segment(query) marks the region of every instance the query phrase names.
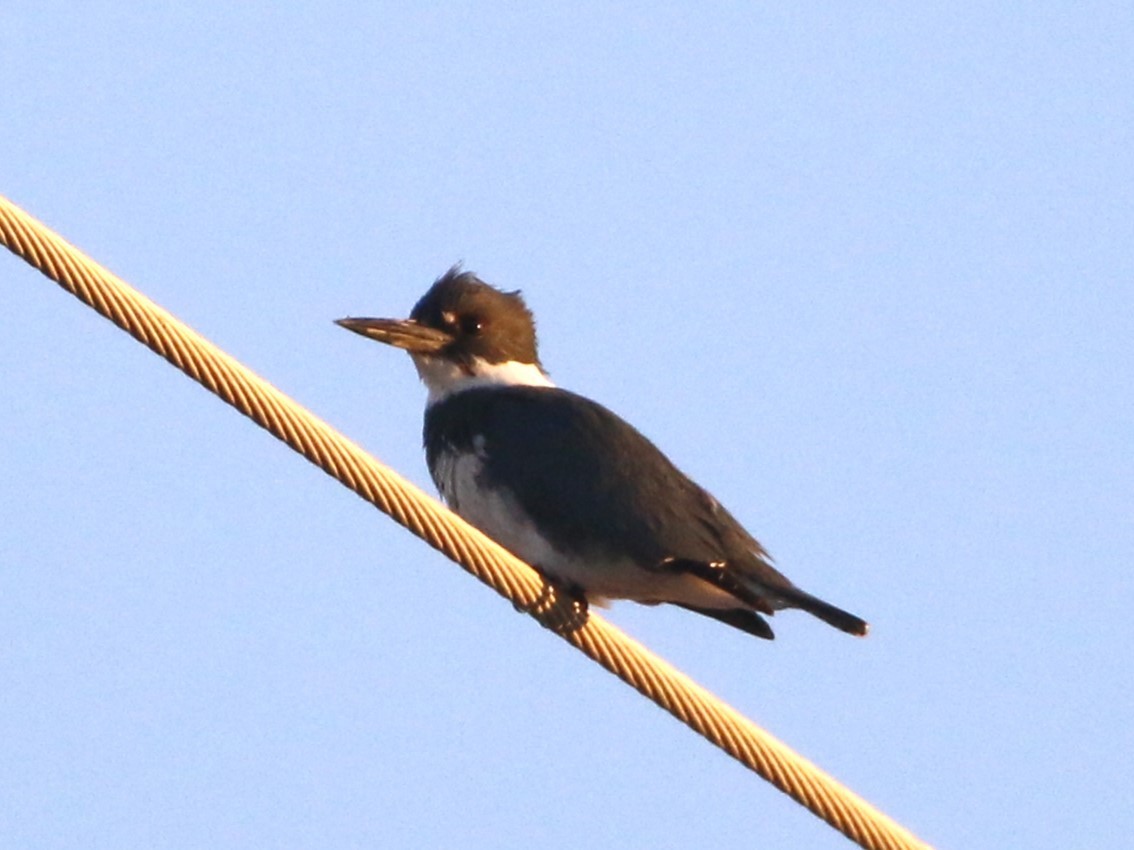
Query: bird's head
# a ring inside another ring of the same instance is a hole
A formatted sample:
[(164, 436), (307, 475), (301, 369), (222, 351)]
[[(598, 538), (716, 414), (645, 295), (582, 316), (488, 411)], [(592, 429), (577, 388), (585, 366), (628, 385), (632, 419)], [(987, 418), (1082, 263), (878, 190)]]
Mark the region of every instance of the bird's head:
[(539, 361), (534, 319), (519, 292), (504, 292), (485, 283), (472, 273), (455, 266), (435, 282), (414, 307), (408, 319), (366, 318), (346, 318), (337, 320), (337, 324), (360, 335), (406, 350), (411, 356), (433, 402), (461, 389), (488, 384), (551, 385)]

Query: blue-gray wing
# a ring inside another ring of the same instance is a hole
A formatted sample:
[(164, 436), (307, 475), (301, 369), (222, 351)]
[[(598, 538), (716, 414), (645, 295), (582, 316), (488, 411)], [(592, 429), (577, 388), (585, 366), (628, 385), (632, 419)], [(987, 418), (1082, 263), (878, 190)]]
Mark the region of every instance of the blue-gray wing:
[(446, 448), (471, 451), (475, 447), (483, 458), (486, 483), (509, 488), (517, 501), (556, 548), (578, 547), (627, 555), (646, 568), (654, 568), (670, 559), (704, 562), (724, 562), (743, 578), (769, 590), (792, 587), (789, 581), (770, 565), (764, 549), (712, 496), (677, 469), (655, 445), (617, 415), (593, 401), (558, 388), (519, 387), (469, 389), (430, 407), (426, 415), (425, 442), (431, 466), (436, 454)]

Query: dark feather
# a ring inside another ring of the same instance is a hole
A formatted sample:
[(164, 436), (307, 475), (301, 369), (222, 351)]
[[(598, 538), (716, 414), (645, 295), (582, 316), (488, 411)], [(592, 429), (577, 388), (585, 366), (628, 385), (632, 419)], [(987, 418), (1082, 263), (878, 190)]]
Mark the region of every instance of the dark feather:
[(714, 619), (762, 639), (773, 640), (775, 635), (769, 624), (756, 612), (745, 609), (709, 609), (699, 608), (679, 603), (674, 603), (685, 609)]
[[(710, 562), (727, 560), (746, 579), (773, 590), (791, 584), (768, 563), (763, 549), (716, 500), (682, 473), (655, 446), (625, 421), (595, 402), (557, 388), (512, 386), (466, 390), (427, 409), (425, 422), (425, 444), (431, 466), (444, 448), (472, 451), (474, 435), (486, 435), (484, 476), (491, 484), (508, 483), (516, 499), (556, 546), (583, 545), (605, 551), (625, 552), (646, 568), (671, 558)], [(459, 397), (460, 411), (453, 403)]]
[[(770, 627), (749, 608), (770, 612), (781, 607), (798, 607), (851, 634), (865, 634), (865, 622), (800, 590), (772, 566), (764, 549), (714, 497), (678, 470), (655, 445), (608, 409), (586, 398), (558, 388), (522, 386), (467, 389), (427, 408), (424, 441), (431, 469), (442, 451), (481, 451), (485, 485), (506, 486), (553, 546), (567, 552), (572, 548), (629, 557), (645, 569), (657, 569), (666, 562), (697, 564), (698, 568), (685, 570), (737, 597), (737, 610), (698, 611), (762, 637), (771, 637)], [(487, 441), (474, 446), (474, 436)]]

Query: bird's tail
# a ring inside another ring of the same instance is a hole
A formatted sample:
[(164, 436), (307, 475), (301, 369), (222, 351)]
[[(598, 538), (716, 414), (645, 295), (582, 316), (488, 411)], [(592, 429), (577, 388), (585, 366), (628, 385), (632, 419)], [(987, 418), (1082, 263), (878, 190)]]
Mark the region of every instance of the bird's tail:
[(836, 628), (855, 636), (865, 636), (869, 630), (869, 624), (860, 618), (803, 591), (793, 586), (775, 588), (772, 592), (784, 602), (786, 607), (800, 608)]

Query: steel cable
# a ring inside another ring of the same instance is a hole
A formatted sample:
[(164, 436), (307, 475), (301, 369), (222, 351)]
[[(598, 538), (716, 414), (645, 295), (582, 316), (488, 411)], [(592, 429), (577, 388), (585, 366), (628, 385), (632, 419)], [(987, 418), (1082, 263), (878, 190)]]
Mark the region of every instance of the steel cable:
[(375, 506), (447, 556), (631, 686), (864, 848), (875, 850), (930, 847), (907, 830), (593, 612), (584, 615), (571, 598), (557, 593), (539, 574), (329, 426), (0, 195), (0, 240), (8, 249)]

